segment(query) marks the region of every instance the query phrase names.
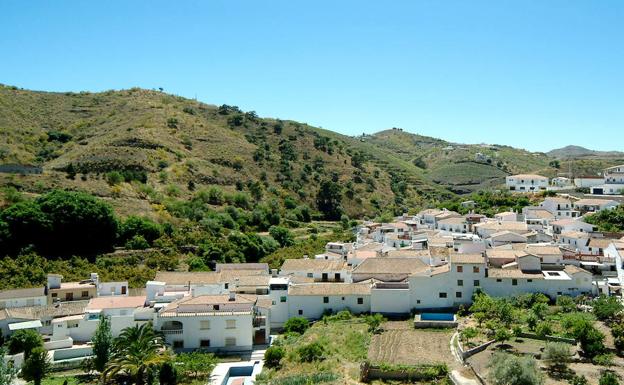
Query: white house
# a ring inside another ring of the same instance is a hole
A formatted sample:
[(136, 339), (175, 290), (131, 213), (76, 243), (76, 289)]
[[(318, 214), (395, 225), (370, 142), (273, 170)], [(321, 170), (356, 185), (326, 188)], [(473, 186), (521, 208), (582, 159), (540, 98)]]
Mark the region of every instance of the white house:
[(43, 306), (47, 304), (47, 298), (44, 287), (39, 287), (37, 288), (15, 289), (0, 291), (0, 309), (31, 306)]
[(578, 177), (574, 178), (574, 183), (575, 187), (580, 188), (589, 188), (600, 185), (604, 183), (604, 179), (602, 177), (596, 176), (580, 176), (582, 177)]
[(469, 225), (464, 217), (453, 217), (451, 218), (444, 219), (437, 221), (436, 225), (436, 229), (449, 232), (456, 233), (467, 233), (469, 230)]
[(490, 235), (486, 241), (490, 247), (496, 247), (509, 244), (520, 243), (527, 244), (527, 236), (522, 234), (518, 234), (514, 232), (505, 230)]
[(574, 207), (582, 213), (593, 212), (597, 212), (602, 210), (613, 209), (619, 206), (619, 202), (613, 200), (603, 199), (581, 199), (573, 203)]
[(315, 259), (303, 258), (301, 259), (286, 259), (283, 264), (280, 270), (280, 274), (285, 276), (290, 275), (311, 278), (318, 282), (349, 282), (351, 278), (350, 275), (350, 269), (344, 261), (340, 260), (333, 260)]
[(590, 187), (591, 194), (600, 195), (620, 195), (624, 190), (624, 165), (620, 165), (616, 166), (610, 167), (604, 170), (604, 179), (603, 184)]
[(540, 207), (548, 211), (554, 215), (558, 218), (575, 218), (580, 216), (580, 212), (574, 209), (571, 201), (567, 199), (559, 197), (547, 197), (544, 201), (540, 203)]
[(261, 300), (256, 296), (231, 293), (227, 295), (203, 295), (185, 298), (171, 303), (159, 311), (156, 316), (155, 328), (164, 334), (166, 342), (177, 350), (186, 350), (203, 349), (211, 351), (250, 351), (254, 344), (263, 344), (267, 342), (270, 331), (270, 300)]
[(288, 299), (289, 317), (295, 317), (299, 316), (314, 320), (319, 319), (325, 314), (330, 313), (335, 313), (344, 310), (348, 310), (355, 314), (371, 312), (371, 283), (310, 283), (308, 284), (293, 284), (288, 287)]
[(513, 212), (502, 212), (494, 215), (494, 219), (498, 221), (505, 221), (514, 222), (518, 221), (518, 217), (517, 213)]
[(549, 184), (548, 178), (540, 175), (530, 174), (518, 174), (520, 175), (506, 176), (506, 184), (507, 188), (511, 191), (526, 192), (533, 192), (537, 191), (546, 190)]
[(591, 224), (587, 223), (580, 219), (563, 219), (551, 222), (553, 234), (558, 235), (563, 234), (561, 233), (571, 231), (586, 232), (590, 232), (594, 231), (595, 226)]

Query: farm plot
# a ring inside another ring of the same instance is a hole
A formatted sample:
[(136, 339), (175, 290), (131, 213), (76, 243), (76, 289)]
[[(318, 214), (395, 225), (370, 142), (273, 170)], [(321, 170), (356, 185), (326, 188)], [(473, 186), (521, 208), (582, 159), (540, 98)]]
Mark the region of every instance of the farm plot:
[(371, 363), (380, 363), (410, 365), (419, 365), (445, 363), (451, 363), (455, 360), (450, 349), (450, 339), (454, 330), (427, 330), (423, 329), (415, 330), (408, 322), (388, 322), (383, 327), (384, 331), (380, 334), (374, 335), (371, 340), (368, 353), (368, 358)]

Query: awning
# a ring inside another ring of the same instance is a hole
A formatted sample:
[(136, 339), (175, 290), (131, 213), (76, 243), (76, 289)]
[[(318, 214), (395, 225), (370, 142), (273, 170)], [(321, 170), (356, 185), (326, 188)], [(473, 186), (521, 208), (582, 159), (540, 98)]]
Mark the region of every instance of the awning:
[(13, 331), (15, 330), (28, 329), (38, 328), (42, 327), (42, 324), (40, 320), (35, 320), (33, 321), (29, 321), (13, 323), (8, 325), (9, 329), (9, 330)]
[(595, 266), (599, 267), (606, 266), (602, 263), (590, 261), (581, 261), (580, 264), (587, 266)]

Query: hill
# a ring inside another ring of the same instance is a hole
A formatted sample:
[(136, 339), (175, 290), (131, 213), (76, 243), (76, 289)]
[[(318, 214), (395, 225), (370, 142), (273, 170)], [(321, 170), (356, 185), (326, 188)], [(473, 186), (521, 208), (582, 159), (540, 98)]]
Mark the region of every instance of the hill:
[(552, 150), (547, 153), (548, 156), (555, 158), (561, 159), (565, 159), (592, 158), (624, 158), (624, 153), (617, 151), (599, 151), (591, 150), (581, 146), (571, 145)]
[(0, 172), (0, 186), (13, 186), (23, 192), (39, 194), (54, 188), (81, 190), (108, 199), (122, 216), (130, 214), (158, 215), (167, 200), (187, 200), (208, 186), (219, 186), (226, 192), (261, 190), (262, 200), (290, 196), (294, 201), (315, 207), (317, 193), (322, 182), (330, 179), (342, 188), (342, 207), (348, 215), (358, 217), (421, 206), (431, 200), (448, 198), (453, 193), (427, 180), (422, 170), (392, 151), (357, 139), (296, 122), (260, 118), (253, 112), (244, 112), (233, 106), (215, 106), (155, 91), (136, 89), (95, 93), (58, 93), (29, 91), (3, 86), (0, 90)]
[(406, 132), (400, 129), (390, 129), (363, 138), (368, 142), (395, 153), (406, 161), (411, 163), (422, 169), (424, 177), (440, 186), (460, 194), (497, 187), (504, 183), (505, 176), (523, 172), (535, 172), (550, 176), (555, 176), (557, 170), (549, 166), (550, 160), (545, 154), (531, 152), (506, 146), (482, 144), (472, 145), (452, 143), (438, 139)]

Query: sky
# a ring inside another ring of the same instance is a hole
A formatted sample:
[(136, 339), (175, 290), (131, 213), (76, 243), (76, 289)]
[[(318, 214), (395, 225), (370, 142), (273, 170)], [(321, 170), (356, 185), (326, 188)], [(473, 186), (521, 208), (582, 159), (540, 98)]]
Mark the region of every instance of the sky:
[(224, 103), (255, 111), (261, 116), (295, 120), (350, 135), (368, 134), (393, 127), (461, 143), (497, 143), (541, 152), (573, 143), (598, 150), (624, 150), (624, 0), (490, 0), (323, 1), (268, 0), (142, 1), (52, 1), (0, 0), (0, 83), (36, 90), (57, 91), (99, 91), (134, 87), (153, 88), (217, 105)]

